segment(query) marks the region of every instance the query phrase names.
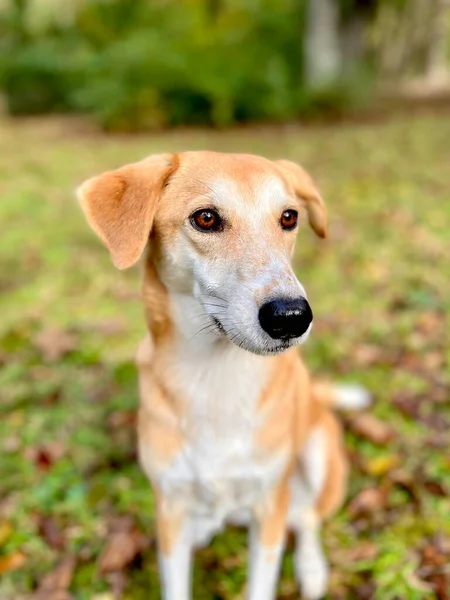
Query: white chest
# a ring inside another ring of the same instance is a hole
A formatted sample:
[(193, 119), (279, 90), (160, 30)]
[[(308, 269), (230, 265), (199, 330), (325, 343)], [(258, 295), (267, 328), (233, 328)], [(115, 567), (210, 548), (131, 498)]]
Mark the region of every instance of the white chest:
[(255, 442), (255, 433), (260, 424), (258, 420), (258, 403), (263, 389), (270, 374), (270, 360), (250, 354), (228, 344), (218, 344), (205, 348), (180, 345), (170, 370), (166, 375), (168, 384), (174, 393), (183, 398), (186, 407), (180, 425), (185, 443), (177, 456), (158, 478), (158, 483), (164, 494), (177, 498), (188, 504), (191, 514), (211, 521), (211, 528), (217, 528), (226, 517), (237, 510), (249, 508), (263, 498), (273, 482), (282, 471), (286, 457), (282, 454), (269, 456), (262, 455)]

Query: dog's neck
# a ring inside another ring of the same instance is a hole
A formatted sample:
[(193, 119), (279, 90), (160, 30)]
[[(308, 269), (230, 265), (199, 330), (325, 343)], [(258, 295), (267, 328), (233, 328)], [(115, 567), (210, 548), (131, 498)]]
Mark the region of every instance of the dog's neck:
[[(162, 283), (155, 267), (150, 262), (145, 274), (143, 294), (150, 336), (152, 340), (155, 365), (164, 364), (164, 378), (176, 396), (198, 396), (200, 403), (196, 405), (199, 411), (208, 404), (216, 404), (217, 414), (239, 407), (243, 409), (246, 404), (248, 411), (253, 411), (257, 401), (276, 364), (277, 357), (258, 356), (236, 346), (224, 335), (214, 333), (214, 322), (207, 316), (201, 303), (190, 294), (170, 291)], [(159, 362), (159, 357), (164, 357), (163, 364)]]

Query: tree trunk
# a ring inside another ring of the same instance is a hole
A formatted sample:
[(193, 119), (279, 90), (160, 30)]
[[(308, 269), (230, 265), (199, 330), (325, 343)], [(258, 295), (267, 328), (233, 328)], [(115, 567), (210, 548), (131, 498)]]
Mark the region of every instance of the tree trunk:
[(341, 34), (341, 47), (342, 49), (343, 71), (345, 75), (351, 75), (355, 73), (362, 62), (365, 51), (365, 36), (369, 20), (368, 16), (364, 13), (360, 12), (356, 12), (353, 16), (347, 20), (342, 27)]
[(449, 30), (450, 8), (450, 4), (449, 0), (434, 0), (434, 12), (431, 24), (427, 53), (426, 78), (430, 85), (436, 85), (447, 84), (450, 79), (450, 72), (447, 57), (447, 39)]
[(305, 39), (305, 74), (307, 84), (312, 88), (322, 88), (334, 83), (340, 75), (342, 64), (339, 30), (339, 6), (337, 0), (308, 0), (307, 11), (307, 21)]

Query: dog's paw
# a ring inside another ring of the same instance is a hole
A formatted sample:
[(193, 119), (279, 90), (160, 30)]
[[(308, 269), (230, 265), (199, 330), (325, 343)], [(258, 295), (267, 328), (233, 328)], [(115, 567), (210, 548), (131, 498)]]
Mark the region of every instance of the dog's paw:
[(363, 386), (356, 384), (339, 384), (334, 387), (336, 399), (336, 405), (338, 408), (350, 410), (358, 410), (368, 408), (372, 402), (372, 398), (370, 392)]
[(318, 600), (326, 595), (329, 574), (328, 570), (328, 566), (325, 558), (321, 552), (302, 551), (295, 557), (297, 578), (302, 592), (302, 597), (306, 600)]

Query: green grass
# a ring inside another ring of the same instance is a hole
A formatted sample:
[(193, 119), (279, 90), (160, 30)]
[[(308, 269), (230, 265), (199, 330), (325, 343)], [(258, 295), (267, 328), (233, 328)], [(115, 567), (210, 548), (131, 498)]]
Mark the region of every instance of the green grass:
[[(147, 482), (136, 464), (133, 421), (137, 401), (136, 376), (132, 361), (137, 343), (144, 331), (143, 311), (139, 301), (140, 270), (115, 271), (106, 252), (87, 226), (75, 202), (72, 190), (86, 177), (154, 152), (200, 148), (250, 152), (302, 162), (318, 179), (329, 209), (332, 233), (326, 242), (316, 240), (305, 227), (299, 236), (295, 267), (309, 294), (316, 318), (316, 328), (303, 353), (311, 369), (339, 380), (355, 380), (368, 386), (376, 399), (372, 412), (395, 429), (395, 438), (382, 448), (347, 431), (353, 466), (348, 501), (369, 485), (384, 490), (386, 502), (370, 515), (355, 515), (348, 505), (325, 526), (324, 539), (333, 569), (329, 598), (432, 599), (450, 583), (429, 553), (447, 554), (450, 534), (450, 399), (446, 388), (450, 381), (450, 285), (448, 260), (450, 244), (450, 117), (414, 117), (378, 124), (308, 128), (293, 126), (223, 132), (189, 131), (134, 137), (102, 137), (81, 129), (78, 123), (51, 121), (0, 122), (0, 315), (0, 461), (0, 560), (22, 551), (25, 565), (0, 576), (0, 600), (16, 600), (30, 592), (66, 553), (76, 554), (77, 566), (70, 590), (76, 600), (111, 598), (111, 579), (98, 573), (97, 559), (118, 516), (129, 514), (153, 543), (152, 497)], [(195, 599), (241, 599), (246, 567), (245, 534), (229, 530), (196, 556)], [(159, 598), (154, 543), (125, 569), (125, 600)], [(290, 554), (285, 557), (279, 598), (296, 599)], [(368, 540), (373, 552), (362, 552)]]

